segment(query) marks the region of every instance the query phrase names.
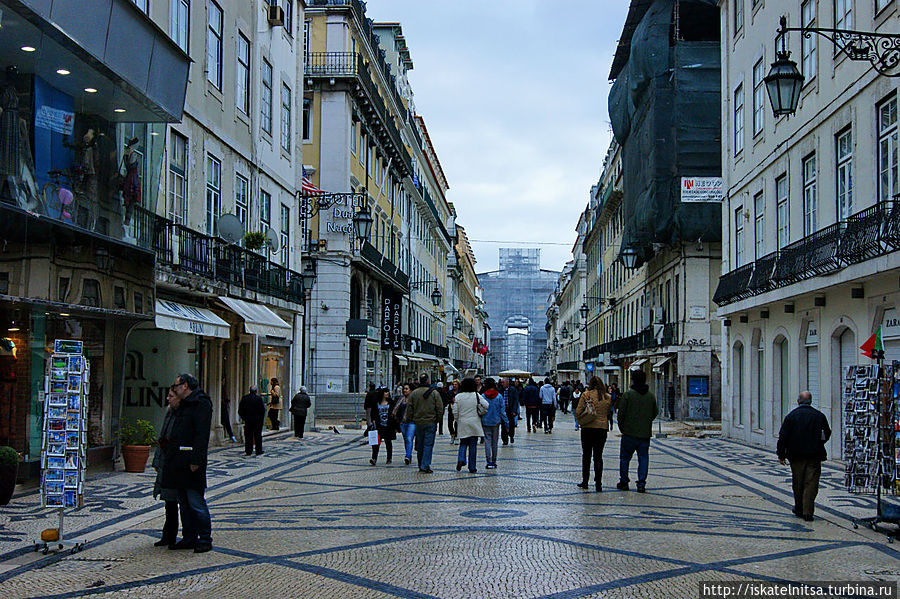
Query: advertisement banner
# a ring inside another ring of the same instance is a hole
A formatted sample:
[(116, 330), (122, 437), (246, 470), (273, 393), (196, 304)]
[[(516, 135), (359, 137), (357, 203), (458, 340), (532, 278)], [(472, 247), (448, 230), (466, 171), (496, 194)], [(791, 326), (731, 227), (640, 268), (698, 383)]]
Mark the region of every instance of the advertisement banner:
[(402, 350), (402, 294), (393, 289), (385, 288), (383, 291), (383, 296), (381, 310), (381, 349)]
[(681, 177), (681, 202), (686, 203), (721, 203), (723, 199), (723, 179), (720, 177)]

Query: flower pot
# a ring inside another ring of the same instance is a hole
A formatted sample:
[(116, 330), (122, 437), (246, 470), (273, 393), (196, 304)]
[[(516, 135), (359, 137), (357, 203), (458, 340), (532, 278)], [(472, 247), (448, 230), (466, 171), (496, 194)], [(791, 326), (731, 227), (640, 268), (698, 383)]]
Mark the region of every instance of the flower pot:
[(7, 505), (12, 497), (16, 483), (18, 464), (5, 464), (0, 466), (0, 505)]
[(128, 445), (124, 445), (121, 450), (126, 472), (139, 473), (144, 472), (148, 460), (151, 447), (148, 445), (144, 446)]

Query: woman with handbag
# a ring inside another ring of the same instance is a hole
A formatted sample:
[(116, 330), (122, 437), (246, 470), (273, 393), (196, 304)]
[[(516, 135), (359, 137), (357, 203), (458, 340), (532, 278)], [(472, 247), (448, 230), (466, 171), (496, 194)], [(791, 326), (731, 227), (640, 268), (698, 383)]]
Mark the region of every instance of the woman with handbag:
[(277, 378), (271, 378), (270, 383), (270, 387), (269, 410), (268, 415), (271, 422), (273, 432), (274, 431), (278, 431), (280, 426), (279, 414), (282, 407), (282, 391)]
[(412, 390), (412, 385), (408, 383), (401, 386), (401, 398), (396, 403), (392, 411), (393, 417), (399, 428), (403, 436), (405, 453), (404, 463), (408, 466), (411, 462), (415, 432), (415, 423), (406, 420), (406, 411), (410, 394)]
[(393, 412), (391, 402), (391, 395), (389, 389), (384, 388), (380, 390), (381, 396), (377, 405), (372, 408), (370, 417), (374, 427), (378, 434), (378, 444), (372, 445), (372, 455), (369, 461), (371, 466), (375, 466), (377, 461), (380, 444), (383, 440), (386, 448), (386, 464), (391, 464), (392, 460), (392, 443), (396, 438), (396, 434), (397, 426), (393, 416)]
[(591, 457), (593, 453), (596, 491), (602, 493), (602, 471), (603, 467), (602, 454), (609, 428), (609, 421), (608, 417), (611, 405), (611, 399), (603, 382), (594, 375), (590, 380), (588, 388), (581, 396), (575, 414), (581, 433), (582, 457), (582, 481), (578, 486), (583, 489), (589, 489)]
[[(455, 397), (453, 415), (459, 441), (458, 460), (456, 468), (458, 472), (467, 464), (470, 473), (476, 473), (478, 439), (484, 435), (481, 418), (488, 411), (489, 405), (482, 396), (477, 393), (477, 384), (473, 378), (465, 378), (460, 384), (458, 393)], [(468, 451), (468, 462), (465, 460)]]

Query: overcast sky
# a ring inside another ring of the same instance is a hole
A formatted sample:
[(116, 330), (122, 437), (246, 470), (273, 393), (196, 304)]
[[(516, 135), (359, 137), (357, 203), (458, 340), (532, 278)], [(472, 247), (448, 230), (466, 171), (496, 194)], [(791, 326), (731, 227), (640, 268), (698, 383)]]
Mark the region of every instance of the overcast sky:
[[(374, 21), (400, 21), (415, 66), (410, 75), (417, 111), (424, 119), (450, 185), (448, 200), (453, 202), (470, 240), (545, 242), (566, 244), (542, 246), (542, 268), (558, 270), (570, 259), (575, 225), (588, 200), (590, 188), (599, 178), (602, 162), (611, 137), (607, 113), (608, 75), (612, 58), (627, 12), (628, 0), (368, 0), (367, 13)], [(479, 272), (497, 269), (499, 246), (524, 247), (528, 245), (473, 242)]]

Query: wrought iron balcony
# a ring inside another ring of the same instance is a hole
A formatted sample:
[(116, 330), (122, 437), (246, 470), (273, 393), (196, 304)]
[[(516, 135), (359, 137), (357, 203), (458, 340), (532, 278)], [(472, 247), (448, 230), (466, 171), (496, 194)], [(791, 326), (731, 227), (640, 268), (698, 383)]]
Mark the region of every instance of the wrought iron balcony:
[(409, 293), (409, 276), (393, 263), (376, 248), (367, 241), (363, 243), (360, 251), (360, 255), (364, 262), (389, 282), (405, 293)]
[(430, 342), (406, 335), (404, 337), (404, 350), (415, 353), (419, 353), (433, 356), (437, 358), (449, 358), (449, 348), (436, 345)]
[(634, 353), (641, 350), (651, 349), (679, 344), (678, 327), (679, 323), (673, 322), (663, 325), (662, 335), (658, 338), (654, 336), (654, 328), (649, 328), (634, 335), (602, 344), (598, 353), (608, 353), (612, 355), (624, 355)]
[(888, 201), (878, 203), (843, 220), (819, 230), (781, 249), (721, 276), (713, 300), (717, 305), (721, 306), (818, 276), (835, 273), (848, 266), (864, 262), (900, 249), (900, 201)]
[(198, 232), (141, 208), (135, 207), (134, 230), (137, 245), (153, 251), (156, 255), (157, 265), (173, 271), (184, 272), (262, 293), (288, 301), (302, 303), (304, 299), (302, 278), (300, 274), (270, 261), (263, 255)]

